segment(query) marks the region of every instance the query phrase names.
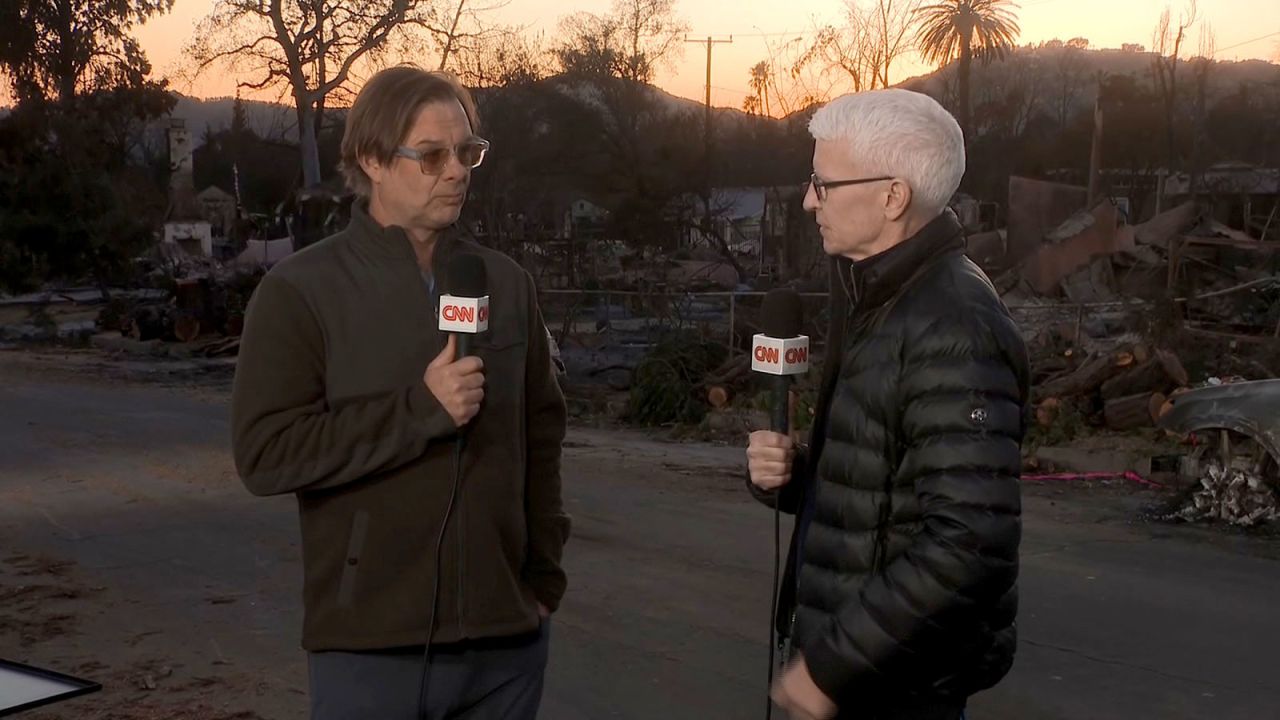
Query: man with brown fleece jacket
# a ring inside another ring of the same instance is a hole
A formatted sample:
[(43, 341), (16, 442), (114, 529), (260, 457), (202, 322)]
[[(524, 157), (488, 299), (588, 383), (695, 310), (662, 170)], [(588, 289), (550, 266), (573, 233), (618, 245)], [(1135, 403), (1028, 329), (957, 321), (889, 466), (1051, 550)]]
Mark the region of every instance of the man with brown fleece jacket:
[[(357, 196), (348, 228), (280, 262), (265, 277), (250, 302), (234, 387), (232, 414), (234, 457), (245, 486), (256, 495), (296, 494), (301, 517), (305, 615), (302, 644), (308, 650), (313, 718), (535, 718), (547, 656), (548, 622), (567, 586), (560, 562), (570, 525), (561, 502), (560, 459), (566, 419), (532, 279), (515, 261), (458, 237), (455, 228), (471, 176), (489, 146), (478, 133), (475, 105), (467, 91), (450, 75), (401, 66), (382, 71), (367, 82), (349, 114), (342, 149), (343, 173)], [(489, 331), (476, 337), (473, 356), (457, 358), (454, 340), (437, 331), (436, 307), (449, 257), (464, 251), (482, 258), (492, 290)], [(460, 426), (468, 427), (455, 496), (454, 452)]]

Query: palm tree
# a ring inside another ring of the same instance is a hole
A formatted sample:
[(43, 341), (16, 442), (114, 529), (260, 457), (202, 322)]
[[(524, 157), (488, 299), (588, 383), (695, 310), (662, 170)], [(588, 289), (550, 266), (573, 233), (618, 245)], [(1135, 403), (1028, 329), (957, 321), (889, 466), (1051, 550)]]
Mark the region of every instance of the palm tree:
[(771, 116), (771, 110), (768, 95), (768, 85), (771, 71), (768, 62), (761, 61), (750, 69), (750, 87), (755, 93), (755, 98), (766, 116)]
[(916, 12), (919, 24), (916, 39), (924, 59), (942, 66), (958, 58), (959, 88), (959, 122), (967, 140), (971, 123), (970, 100), (970, 79), (972, 59), (976, 56), (985, 63), (994, 58), (1003, 59), (1020, 31), (1016, 19), (1006, 6), (1017, 7), (1008, 0), (946, 0), (919, 8)]

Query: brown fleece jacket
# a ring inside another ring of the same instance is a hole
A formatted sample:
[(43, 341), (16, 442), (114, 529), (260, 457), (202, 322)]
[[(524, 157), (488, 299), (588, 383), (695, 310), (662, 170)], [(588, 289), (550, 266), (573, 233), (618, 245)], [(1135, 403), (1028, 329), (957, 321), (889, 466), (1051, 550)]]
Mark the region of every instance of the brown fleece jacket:
[[(249, 304), (233, 391), (232, 424), (235, 463), (247, 488), (256, 495), (296, 494), (301, 517), (305, 611), (303, 645), (307, 650), (369, 650), (423, 644), (427, 639), (435, 549), (453, 485), (456, 427), (422, 380), (425, 369), (447, 340), (436, 328), (434, 299), (423, 280), (410, 241), (400, 228), (378, 226), (357, 203), (349, 228), (278, 263), (264, 278)], [(469, 427), (458, 496), (442, 542), (438, 608), (433, 643), (516, 634), (538, 627), (537, 602), (555, 610), (567, 585), (560, 563), (570, 524), (561, 502), (560, 460), (566, 417), (531, 276), (506, 256), (455, 237), (441, 238), (433, 263), (442, 270), (453, 252), (473, 252), (485, 260), (491, 298), (490, 329), (472, 344), (485, 363), (486, 395), (480, 413)]]

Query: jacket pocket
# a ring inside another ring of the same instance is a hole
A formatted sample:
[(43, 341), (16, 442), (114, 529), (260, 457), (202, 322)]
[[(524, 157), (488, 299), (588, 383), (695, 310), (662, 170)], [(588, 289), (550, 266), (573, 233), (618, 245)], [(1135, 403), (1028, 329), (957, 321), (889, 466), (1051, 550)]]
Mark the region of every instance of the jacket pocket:
[(489, 337), (475, 342), (475, 351), (484, 361), (486, 381), (484, 389), (485, 395), (481, 412), (483, 416), (487, 409), (490, 413), (499, 408), (502, 414), (513, 413), (523, 410), (526, 381), (526, 359), (528, 343), (522, 338)]
[(350, 606), (354, 594), (360, 561), (368, 529), (369, 513), (365, 510), (359, 510), (353, 516), (347, 549), (343, 561), (343, 567), (338, 590), (337, 606), (342, 607)]

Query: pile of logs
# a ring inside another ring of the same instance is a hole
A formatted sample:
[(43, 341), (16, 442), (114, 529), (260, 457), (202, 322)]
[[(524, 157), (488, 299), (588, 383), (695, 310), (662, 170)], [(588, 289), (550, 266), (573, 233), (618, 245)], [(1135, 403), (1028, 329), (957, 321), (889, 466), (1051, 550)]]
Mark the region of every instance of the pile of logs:
[(741, 392), (752, 382), (751, 363), (750, 356), (745, 353), (734, 353), (719, 366), (705, 377), (704, 383), (707, 393), (707, 400), (711, 407), (718, 409), (726, 407), (735, 395)]
[(1189, 377), (1179, 358), (1172, 351), (1136, 344), (1121, 350), (1097, 354), (1077, 363), (1068, 362), (1068, 366), (1033, 387), (1037, 422), (1044, 426), (1052, 425), (1063, 403), (1068, 400), (1100, 412), (1107, 428), (1120, 431), (1154, 426), (1159, 417), (1172, 407), (1169, 398), (1188, 389)]

